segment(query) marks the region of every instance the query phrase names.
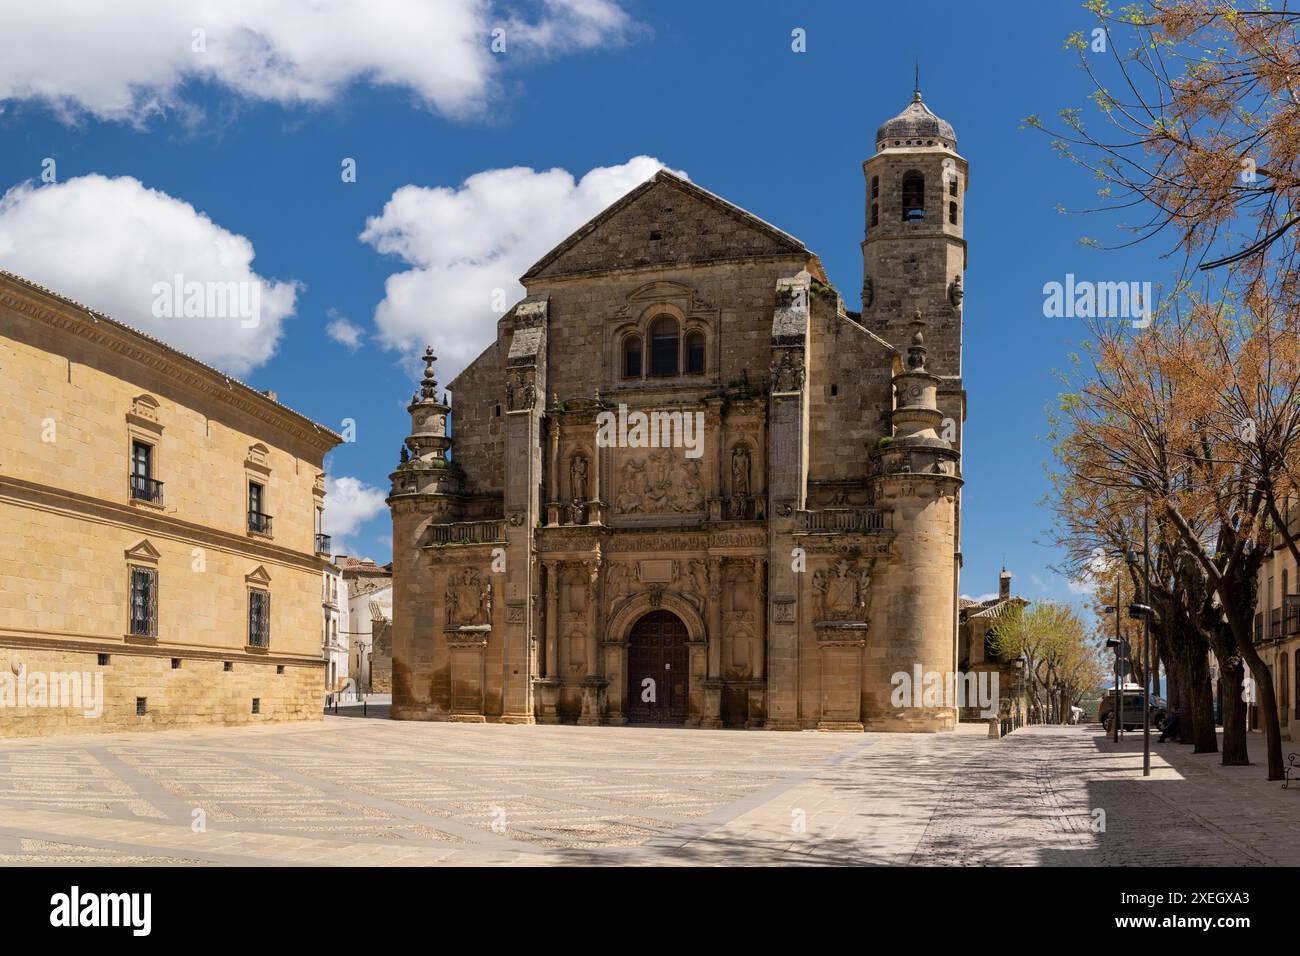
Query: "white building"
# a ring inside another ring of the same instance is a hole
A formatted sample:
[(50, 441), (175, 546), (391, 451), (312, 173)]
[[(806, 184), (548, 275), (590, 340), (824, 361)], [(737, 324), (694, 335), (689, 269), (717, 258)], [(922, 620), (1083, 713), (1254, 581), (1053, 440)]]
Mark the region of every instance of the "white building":
[(348, 650), (348, 675), (361, 692), (389, 693), (391, 689), (391, 644), (381, 646), (378, 668), (375, 659), (375, 633), (386, 633), (385, 626), (392, 622), (393, 593), (391, 565), (378, 566), (372, 560), (339, 556), (336, 561), (347, 590), (347, 619), (345, 643)]
[(350, 609), (348, 595), (348, 583), (341, 571), (335, 564), (329, 564), (322, 576), (322, 652), (326, 665), (326, 693), (337, 693), (347, 689), (349, 682), (349, 623)]

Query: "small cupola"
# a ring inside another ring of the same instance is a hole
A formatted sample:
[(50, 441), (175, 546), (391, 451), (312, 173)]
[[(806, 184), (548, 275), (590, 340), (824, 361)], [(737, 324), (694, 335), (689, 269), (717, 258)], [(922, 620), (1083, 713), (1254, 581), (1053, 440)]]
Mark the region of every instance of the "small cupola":
[(912, 102), (901, 112), (881, 125), (877, 130), (876, 139), (877, 150), (914, 147), (943, 147), (956, 150), (956, 135), (953, 126), (932, 112), (924, 102), (918, 85), (914, 92)]

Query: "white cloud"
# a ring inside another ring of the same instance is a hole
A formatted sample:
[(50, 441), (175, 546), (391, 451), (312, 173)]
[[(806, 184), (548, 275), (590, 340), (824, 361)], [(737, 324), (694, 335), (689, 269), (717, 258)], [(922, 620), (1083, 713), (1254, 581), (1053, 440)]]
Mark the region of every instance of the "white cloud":
[[(211, 82), (250, 99), (287, 104), (323, 105), (357, 82), (406, 89), (427, 106), (451, 117), (465, 117), (482, 109), (496, 91), (495, 77), (516, 58), (526, 59), (624, 42), (636, 27), (615, 0), (543, 0), (534, 18), (506, 14), (489, 0), (274, 0), (43, 0), (39, 3), (7, 3), (0, 39), (0, 99), (35, 100), (51, 105), (68, 121), (86, 112), (98, 118), (138, 122), (165, 111), (191, 109), (182, 92), (187, 82)], [(492, 52), (492, 30), (505, 29), (506, 52)]]
[[(324, 520), (326, 532), (339, 539), (353, 535), (363, 523), (379, 514), (385, 507), (386, 492), (376, 487), (367, 485), (357, 478), (346, 476), (335, 477), (326, 475), (326, 498)], [(347, 553), (339, 551), (339, 541), (334, 541), (334, 553)]]
[(982, 603), (997, 599), (1000, 595), (996, 592), (989, 592), (972, 598), (968, 595), (961, 595), (961, 597), (967, 600), (972, 600), (977, 603)]
[(360, 238), (382, 253), (395, 255), (414, 268), (390, 276), (385, 285), (385, 297), (374, 311), (380, 339), (390, 347), (413, 352), (431, 341), (439, 356), (439, 379), (447, 383), (493, 340), (500, 309), (508, 308), (525, 293), (517, 279), (544, 254), (596, 214), (664, 167), (660, 160), (639, 155), (618, 166), (594, 168), (576, 181), (568, 171), (559, 168), (540, 172), (524, 167), (488, 170), (469, 177), (459, 188), (404, 186), (395, 191), (380, 215), (369, 218)]
[(359, 349), (364, 335), (363, 330), (343, 316), (332, 309), (327, 313), (333, 320), (326, 325), (326, 333), (333, 340), (355, 352)]
[[(40, 187), (23, 182), (0, 197), (0, 266), (77, 300), (236, 376), (243, 375), (272, 357), (285, 319), (293, 314), (299, 284), (264, 279), (253, 270), (254, 247), (247, 237), (227, 231), (185, 202), (145, 186), (134, 178), (91, 175)], [(235, 282), (249, 306), (257, 295), (257, 315), (234, 308), (222, 309), (224, 316), (160, 317), (159, 294), (158, 283), (173, 287), (177, 275), (185, 283), (210, 283), (203, 288), (217, 290)]]

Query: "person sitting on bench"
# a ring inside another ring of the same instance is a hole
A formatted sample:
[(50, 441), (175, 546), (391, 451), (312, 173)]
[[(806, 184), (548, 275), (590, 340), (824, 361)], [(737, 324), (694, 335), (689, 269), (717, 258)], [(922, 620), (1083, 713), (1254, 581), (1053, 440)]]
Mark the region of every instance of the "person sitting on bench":
[(1166, 724), (1159, 737), (1158, 742), (1163, 743), (1168, 738), (1177, 740), (1179, 730), (1179, 711), (1175, 708), (1171, 708), (1168, 713)]

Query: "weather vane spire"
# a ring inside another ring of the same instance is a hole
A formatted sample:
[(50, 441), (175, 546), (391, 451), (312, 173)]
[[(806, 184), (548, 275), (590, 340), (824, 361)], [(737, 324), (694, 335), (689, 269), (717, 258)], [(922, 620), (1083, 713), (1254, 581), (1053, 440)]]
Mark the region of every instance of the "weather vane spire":
[(919, 84), (919, 58), (914, 57), (914, 102), (921, 102), (921, 92)]

